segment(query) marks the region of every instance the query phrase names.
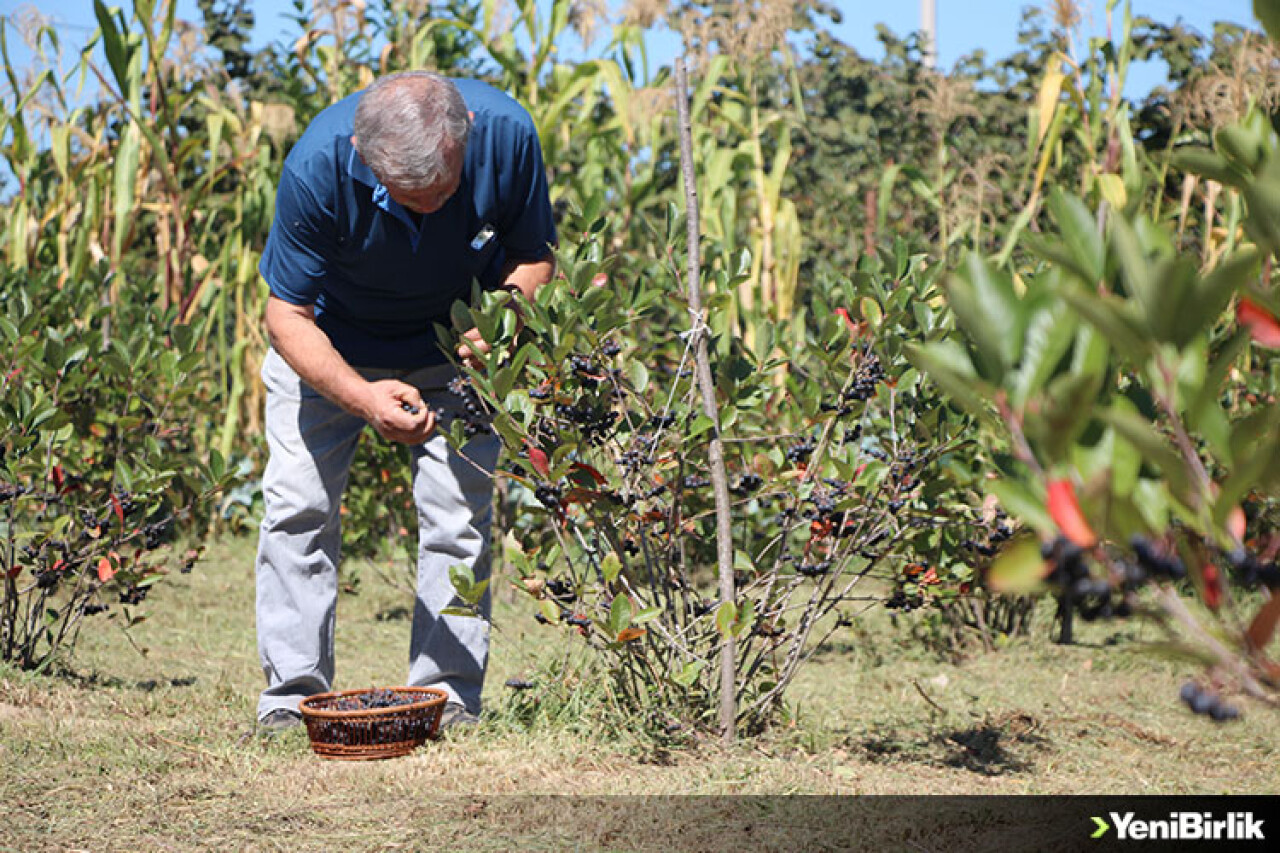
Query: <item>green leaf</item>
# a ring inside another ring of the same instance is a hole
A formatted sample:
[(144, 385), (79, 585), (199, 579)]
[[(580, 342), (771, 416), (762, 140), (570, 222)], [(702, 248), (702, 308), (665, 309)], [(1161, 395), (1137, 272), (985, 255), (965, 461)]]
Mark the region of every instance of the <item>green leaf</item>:
[(1149, 335), (1134, 312), (1134, 306), (1119, 298), (1111, 295), (1101, 296), (1080, 291), (1064, 290), (1060, 294), (1081, 317), (1096, 328), (1108, 344), (1130, 360), (1140, 363), (1144, 362), (1152, 346)]
[(1192, 429), (1204, 437), (1220, 461), (1228, 466), (1232, 466), (1233, 454), (1230, 423), (1220, 401), (1223, 385), (1236, 360), (1249, 344), (1250, 337), (1248, 330), (1238, 329), (1229, 340), (1224, 344), (1207, 368), (1205, 375), (1197, 391), (1188, 401), (1186, 408), (1187, 420)]
[(1056, 532), (1057, 527), (1047, 511), (1043, 499), (1035, 495), (1025, 483), (1007, 478), (1003, 478), (985, 482), (984, 487), (989, 493), (994, 495), (1009, 515), (1022, 521), (1035, 529), (1043, 536), (1050, 537)]
[(654, 606), (642, 609), (633, 616), (631, 622), (636, 625), (647, 623), (660, 616), (663, 611), (661, 607)]
[(1142, 461), (1141, 453), (1126, 439), (1122, 437), (1113, 429), (1109, 429), (1103, 439), (1111, 445), (1110, 456), (1110, 464), (1112, 475), (1112, 487), (1115, 494), (1121, 497), (1127, 497), (1131, 495), (1138, 482)]
[(611, 552), (603, 558), (600, 566), (602, 574), (606, 583), (613, 583), (617, 578), (621, 572), (622, 566), (621, 560), (615, 552)]
[(1024, 347), (1018, 370), (1012, 380), (1011, 403), (1015, 410), (1020, 410), (1030, 398), (1040, 391), (1056, 370), (1058, 364), (1070, 350), (1076, 334), (1077, 322), (1068, 312), (1064, 304), (1059, 303), (1035, 312), (1028, 323)]
[(995, 389), (975, 375), (969, 356), (957, 343), (946, 341), (924, 345), (908, 344), (903, 351), (911, 363), (924, 373), (957, 405), (973, 414), (986, 417), (989, 413), (989, 400), (994, 397)]
[(715, 624), (721, 636), (726, 638), (730, 636), (735, 621), (737, 617), (737, 609), (735, 605), (732, 601), (724, 601), (717, 607), (715, 618)]
[(715, 425), (713, 421), (704, 414), (699, 413), (690, 426), (688, 434), (689, 439), (695, 438), (703, 433), (713, 429)]
[(610, 607), (609, 624), (609, 630), (614, 637), (631, 624), (632, 608), (629, 598), (625, 595), (616, 595), (613, 600)]
[(1105, 247), (1095, 217), (1081, 199), (1055, 188), (1049, 195), (1047, 206), (1060, 231), (1067, 256), (1070, 260), (1070, 267), (1089, 287), (1095, 287), (1104, 275), (1105, 257)]
[(102, 0), (94, 0), (94, 11), (102, 34), (104, 51), (122, 94), (127, 95), (129, 58), (127, 48), (120, 28), (112, 18), (108, 9)]
[(1098, 413), (1100, 419), (1111, 426), (1140, 452), (1144, 459), (1159, 469), (1176, 493), (1185, 499), (1190, 493), (1190, 482), (1183, 460), (1165, 437), (1158, 432), (1153, 424), (1132, 408), (1132, 404), (1119, 399), (1115, 405)]
[(490, 383), (493, 395), (498, 401), (505, 400), (509, 394), (514, 384), (516, 376), (516, 372), (509, 366), (499, 368), (494, 372)]
[(1280, 156), (1272, 156), (1266, 160), (1262, 169), (1255, 178), (1246, 184), (1243, 191), (1248, 210), (1245, 226), (1247, 232), (1258, 244), (1272, 254), (1280, 249)]
[(1225, 158), (1206, 148), (1188, 148), (1175, 151), (1170, 161), (1173, 168), (1209, 179), (1227, 186), (1242, 188), (1247, 176), (1227, 162)]
[(1105, 173), (1097, 176), (1097, 183), (1099, 191), (1103, 198), (1114, 210), (1123, 211), (1127, 205), (1128, 193), (1122, 177), (1113, 173)]
[[(1196, 266), (1185, 259), (1180, 258), (1160, 262), (1154, 268), (1154, 278), (1156, 285), (1155, 303), (1145, 315), (1156, 341), (1173, 344), (1179, 347), (1185, 346), (1206, 323), (1203, 317), (1193, 317), (1186, 316), (1195, 309), (1191, 303), (1198, 278)], [(1206, 322), (1211, 323), (1216, 316)]]
[(694, 684), (698, 678), (705, 665), (705, 661), (697, 660), (689, 663), (684, 666), (681, 671), (672, 677), (672, 681), (679, 685), (687, 688)]
[(450, 315), (453, 331), (458, 332), (465, 332), (475, 327), (475, 323), (472, 316), (472, 312), (469, 306), (461, 300), (455, 300), (450, 307)]
[(141, 143), (140, 131), (135, 123), (129, 122), (124, 128), (115, 155), (113, 169), (114, 226), (111, 250), (113, 260), (119, 262), (124, 246), (124, 242), (131, 230), (136, 211), (134, 201)]
[(460, 598), (473, 604), (471, 593), (476, 584), (473, 572), (467, 565), (459, 563), (449, 567), (449, 574), (450, 580)]
[(1273, 42), (1280, 42), (1280, 0), (1253, 0), (1253, 8), (1254, 14), (1262, 24), (1264, 29)]
[(553, 624), (559, 621), (560, 617), (560, 609), (556, 603), (546, 598), (540, 603), (539, 608), (544, 618), (549, 622)]
[(1010, 595), (1024, 595), (1038, 591), (1051, 566), (1041, 556), (1039, 541), (1032, 537), (1019, 537), (1008, 544), (994, 560), (987, 575), (987, 582), (991, 589), (999, 593)]
[(949, 277), (946, 290), (948, 301), (956, 315), (958, 324), (975, 347), (979, 357), (977, 366), (983, 377), (998, 383), (1021, 351), (1024, 331), (1019, 303), (1011, 281), (1003, 272), (993, 269), (979, 255), (970, 253), (960, 273)]
[(874, 298), (867, 296), (863, 296), (859, 301), (859, 307), (861, 315), (868, 324), (872, 330), (877, 330), (880, 326), (884, 317), (884, 313), (878, 302)]
[(1141, 307), (1144, 315), (1149, 318), (1158, 305), (1161, 295), (1157, 290), (1151, 262), (1143, 248), (1137, 233), (1133, 226), (1123, 217), (1116, 216), (1111, 219), (1109, 234), (1109, 244), (1117, 260), (1128, 295), (1135, 299)]
[(1103, 374), (1063, 373), (1054, 379), (1047, 388), (1038, 411), (1026, 414), (1023, 425), (1029, 437), (1033, 437), (1043, 448), (1052, 463), (1065, 458), (1072, 444), (1087, 424), (1104, 378)]
[(1212, 327), (1219, 318), (1236, 292), (1252, 277), (1256, 274), (1259, 261), (1258, 253), (1251, 248), (1236, 252), (1218, 265), (1214, 270), (1195, 282), (1191, 289), (1190, 297), (1174, 317), (1173, 325), (1175, 346), (1184, 346), (1195, 336)]
[(626, 367), (626, 374), (631, 385), (637, 393), (644, 393), (648, 386), (649, 382), (649, 372), (643, 361), (637, 358), (629, 361)]
[(1280, 443), (1275, 442), (1275, 436), (1280, 428), (1280, 407), (1258, 408), (1232, 425), (1230, 441), (1231, 453), (1234, 464), (1230, 474), (1222, 485), (1215, 507), (1216, 520), (1221, 523), (1231, 507), (1238, 503), (1265, 478), (1274, 458), (1280, 454)]
[(739, 637), (746, 631), (752, 627), (755, 621), (754, 601), (748, 599), (736, 615), (731, 628), (731, 632), (734, 637)]

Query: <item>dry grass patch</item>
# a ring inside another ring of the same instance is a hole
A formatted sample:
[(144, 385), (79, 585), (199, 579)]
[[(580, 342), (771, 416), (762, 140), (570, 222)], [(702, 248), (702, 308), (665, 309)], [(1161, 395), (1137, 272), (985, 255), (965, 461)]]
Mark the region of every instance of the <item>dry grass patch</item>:
[[(1132, 626), (1090, 626), (1081, 646), (1061, 647), (1037, 639), (947, 665), (875, 613), (812, 661), (795, 685), (795, 716), (763, 737), (726, 750), (710, 740), (680, 748), (655, 744), (627, 726), (611, 727), (591, 707), (590, 683), (582, 684), (581, 705), (525, 723), (506, 704), (505, 678), (533, 673), (559, 650), (559, 637), (500, 600), (488, 704), (494, 715), (481, 726), (392, 762), (334, 763), (314, 758), (300, 729), (273, 740), (255, 736), (251, 724), (260, 680), (253, 633), (251, 543), (229, 542), (213, 549), (207, 562), (154, 592), (149, 619), (133, 632), (144, 657), (113, 627), (85, 635), (70, 675), (51, 677), (0, 670), (0, 800), (6, 803), (0, 850), (225, 850), (302, 851), (334, 849), (419, 850), (437, 844), (472, 850), (583, 849), (793, 849), (797, 822), (806, 827), (809, 849), (837, 849), (834, 818), (794, 811), (808, 799), (731, 800), (724, 796), (774, 794), (1272, 793), (1277, 787), (1274, 717), (1255, 707), (1237, 724), (1218, 727), (1187, 713), (1176, 700), (1181, 669), (1137, 652)], [(368, 578), (359, 596), (342, 598), (338, 635), (340, 686), (399, 683), (407, 665), (408, 622), (394, 617), (406, 594)], [(751, 811), (781, 802), (795, 804), (786, 816)], [(919, 829), (903, 823), (901, 844)]]

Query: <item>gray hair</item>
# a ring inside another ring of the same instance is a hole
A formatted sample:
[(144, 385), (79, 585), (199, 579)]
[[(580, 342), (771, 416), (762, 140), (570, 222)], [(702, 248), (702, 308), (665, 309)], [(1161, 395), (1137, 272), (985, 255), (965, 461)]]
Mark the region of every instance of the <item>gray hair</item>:
[(354, 132), (360, 156), (381, 182), (408, 190), (419, 190), (436, 186), (452, 177), (450, 153), (464, 151), (471, 124), (466, 104), (456, 86), (440, 75), (423, 71), (409, 71), (381, 77), (368, 88), (360, 99), (354, 116)]

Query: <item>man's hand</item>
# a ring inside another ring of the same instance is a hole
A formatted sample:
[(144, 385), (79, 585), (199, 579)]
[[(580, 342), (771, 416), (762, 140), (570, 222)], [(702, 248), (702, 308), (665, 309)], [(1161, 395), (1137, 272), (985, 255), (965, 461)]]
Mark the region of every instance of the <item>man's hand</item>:
[(371, 382), (368, 388), (369, 394), (364, 417), (382, 437), (388, 440), (411, 445), (424, 443), (435, 428), (435, 414), (425, 404), (418, 390), (413, 386), (398, 380), (390, 379)]
[(476, 355), (476, 351), (487, 356), (491, 351), (491, 347), (483, 338), (478, 329), (473, 328), (462, 335), (464, 342), (458, 346), (456, 352), (464, 365), (475, 370), (479, 370), (484, 366)]
[[(532, 301), (537, 288), (551, 280), (555, 267), (553, 260), (549, 257), (540, 260), (508, 262), (504, 272), (502, 288), (510, 291), (514, 296), (507, 306), (516, 312), (519, 321), (521, 316), (520, 299)], [(490, 345), (484, 341), (478, 330), (474, 328), (462, 334), (463, 342), (457, 348), (456, 353), (464, 365), (478, 371), (483, 366), (476, 354), (488, 355), (491, 351)]]
[(272, 346), (308, 385), (346, 411), (367, 421), (386, 439), (408, 444), (419, 444), (427, 439), (435, 427), (435, 415), (428, 411), (417, 388), (397, 380), (367, 381), (347, 364), (316, 324), (312, 306), (293, 306), (273, 296), (269, 298), (266, 313), (266, 323)]

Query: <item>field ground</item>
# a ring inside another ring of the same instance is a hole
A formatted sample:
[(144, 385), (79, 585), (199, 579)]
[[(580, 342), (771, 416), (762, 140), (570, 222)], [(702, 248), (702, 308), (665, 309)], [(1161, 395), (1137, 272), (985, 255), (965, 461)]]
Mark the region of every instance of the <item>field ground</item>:
[[(82, 637), (71, 676), (35, 676), (0, 668), (0, 850), (423, 850), (439, 845), (454, 849), (798, 849), (772, 818), (717, 820), (718, 796), (663, 801), (658, 794), (1270, 794), (1280, 789), (1275, 715), (1252, 704), (1238, 723), (1217, 727), (1181, 708), (1176, 693), (1188, 670), (1138, 651), (1144, 630), (1138, 625), (1089, 625), (1076, 647), (1051, 644), (1043, 620), (1033, 639), (945, 664), (876, 610), (845, 630), (804, 669), (791, 697), (797, 710), (792, 723), (727, 751), (712, 743), (677, 750), (661, 750), (631, 732), (592, 730), (585, 715), (520, 724), (507, 709), (505, 679), (537, 670), (539, 653), (560, 648), (526, 613), (499, 597), (487, 700), (493, 714), (478, 728), (390, 762), (325, 762), (314, 757), (300, 729), (274, 740), (253, 736), (252, 715), (260, 680), (253, 629), (252, 542), (231, 539), (213, 547), (195, 570), (158, 587), (148, 603), (149, 619), (131, 632), (140, 654), (119, 630), (101, 623)], [(406, 666), (408, 597), (366, 570), (359, 595), (342, 597), (338, 633), (338, 687), (402, 683)], [(512, 796), (581, 794), (576, 798)]]

